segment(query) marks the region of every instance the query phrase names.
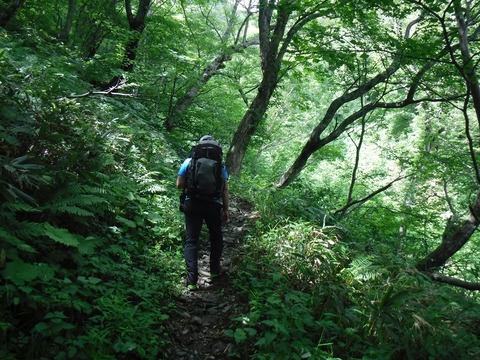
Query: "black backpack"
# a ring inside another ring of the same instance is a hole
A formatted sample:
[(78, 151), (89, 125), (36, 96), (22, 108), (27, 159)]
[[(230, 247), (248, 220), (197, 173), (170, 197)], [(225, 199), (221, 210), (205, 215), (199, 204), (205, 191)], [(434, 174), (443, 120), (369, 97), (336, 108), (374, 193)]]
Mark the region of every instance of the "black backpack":
[(206, 140), (193, 147), (191, 161), (188, 168), (187, 175), (187, 182), (186, 193), (190, 198), (207, 201), (211, 201), (221, 196), (224, 190), (224, 180), (222, 174), (223, 163), (222, 162), (222, 148), (215, 140)]

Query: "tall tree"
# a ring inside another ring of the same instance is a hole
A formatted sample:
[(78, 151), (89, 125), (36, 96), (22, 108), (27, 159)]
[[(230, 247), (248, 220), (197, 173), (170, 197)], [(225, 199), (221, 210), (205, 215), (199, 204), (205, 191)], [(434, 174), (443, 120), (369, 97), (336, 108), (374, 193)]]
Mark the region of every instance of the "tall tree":
[[(248, 30), (249, 19), (253, 13), (249, 4), (246, 8), (246, 16), (238, 27), (236, 27), (236, 19), (238, 15), (238, 10), (241, 0), (235, 0), (232, 8), (226, 19), (226, 28), (221, 35), (215, 28), (215, 31), (219, 35), (220, 45), (220, 49), (219, 54), (204, 67), (200, 74), (172, 106), (168, 114), (165, 124), (167, 131), (172, 131), (198, 95), (200, 91), (217, 72), (224, 67), (226, 62), (232, 59), (233, 54), (241, 51), (245, 48), (256, 43), (255, 39), (247, 39), (246, 35)], [(212, 15), (209, 11), (206, 15), (210, 16)], [(212, 23), (207, 17), (207, 22)]]
[[(448, 221), (440, 244), (416, 265), (418, 270), (429, 271), (442, 266), (466, 244), (480, 224), (480, 178), (473, 139), (478, 138), (480, 129), (476, 126), (476, 136), (471, 136), (470, 131), (473, 125), (469, 122), (472, 111), (476, 118), (475, 123), (480, 125), (480, 90), (477, 71), (478, 57), (477, 52), (472, 50), (480, 33), (476, 1), (453, 1), (442, 6), (436, 1), (420, 1), (412, 0), (413, 7), (411, 13), (418, 11), (423, 15), (406, 27), (403, 43), (396, 41), (397, 48), (391, 51), (393, 55), (389, 66), (363, 83), (354, 80), (343, 94), (332, 101), (316, 128), (313, 130), (301, 152), (292, 165), (283, 175), (277, 185), (281, 187), (287, 186), (302, 171), (311, 155), (339, 137), (353, 124), (375, 109), (392, 109), (423, 102), (441, 102), (448, 106), (461, 107), (465, 118), (465, 131), (469, 146), (473, 174), (473, 178), (477, 180), (477, 195), (469, 206), (464, 219), (454, 218)], [(338, 116), (339, 110), (347, 104), (352, 104), (349, 115)], [(456, 282), (450, 278), (435, 274), (432, 278), (452, 283)], [(421, 22), (415, 34), (416, 40), (412, 38), (410, 30), (419, 21)], [(476, 284), (466, 284), (460, 281), (461, 286), (469, 288), (480, 287)], [(414, 45), (417, 41), (421, 41), (424, 48)], [(368, 100), (363, 105), (360, 100), (363, 97)], [(369, 200), (368, 196), (361, 200)], [(458, 105), (462, 100), (464, 105)]]
[[(470, 153), (478, 189), (477, 195), (469, 206), (468, 214), (464, 220), (454, 221), (448, 221), (441, 244), (416, 265), (419, 270), (428, 271), (442, 266), (467, 243), (480, 224), (480, 174), (478, 168), (476, 156), (470, 131), (469, 108), (473, 107), (478, 126), (476, 129), (477, 139), (480, 134), (480, 87), (478, 81), (478, 56), (471, 51), (471, 42), (476, 40), (480, 30), (477, 19), (479, 14), (473, 1), (456, 1), (447, 5), (441, 14), (436, 13), (433, 8), (419, 2), (442, 26), (445, 41), (449, 50), (449, 54), (452, 62), (462, 77), (467, 91), (464, 100), (463, 113), (465, 118), (466, 132), (470, 146)], [(456, 27), (456, 33), (458, 40), (458, 48), (452, 44), (455, 39), (447, 21), (451, 14), (456, 22), (451, 28)], [(454, 283), (452, 279), (437, 274), (433, 277), (437, 280)], [(463, 287), (472, 288), (473, 284), (462, 283)], [(475, 289), (480, 290), (480, 283)]]
[(129, 72), (133, 71), (139, 42), (146, 25), (146, 19), (152, 0), (140, 0), (138, 6), (136, 14), (134, 16), (131, 0), (125, 0), (125, 8), (130, 31), (130, 36), (125, 47), (125, 52), (122, 63), (122, 70)]
[(60, 41), (66, 43), (68, 40), (72, 26), (74, 18), (76, 2), (76, 0), (69, 0), (67, 13), (64, 25), (58, 37)]
[[(404, 66), (411, 63), (412, 54), (405, 54), (396, 49), (389, 49), (388, 53), (392, 54), (390, 58), (390, 63), (376, 74), (372, 74), (371, 69), (369, 76), (364, 76), (364, 81), (353, 75), (343, 94), (334, 99), (327, 108), (320, 121), (310, 134), (307, 141), (289, 169), (283, 174), (277, 183), (277, 187), (286, 187), (299, 175), (306, 165), (310, 157), (325, 146), (335, 140), (350, 128), (352, 124), (364, 118), (366, 114), (376, 109), (395, 108), (404, 107), (422, 101), (438, 101), (438, 97), (427, 97), (423, 99), (416, 99), (422, 76), (438, 62), (438, 57), (424, 63), (410, 79), (406, 79), (404, 73), (400, 71), (399, 78), (394, 80), (393, 76)], [(364, 57), (370, 51), (372, 57), (381, 56), (384, 50), (380, 44), (380, 39), (377, 39), (378, 44), (367, 52), (365, 49), (353, 47), (344, 51), (352, 53), (354, 57), (359, 56)], [(403, 38), (406, 42), (411, 39), (413, 27), (420, 21), (421, 17), (410, 22), (405, 28)], [(398, 94), (393, 102), (386, 99), (392, 98), (390, 88), (395, 88)], [(348, 103), (352, 105), (350, 114), (341, 113)], [(327, 51), (311, 55), (315, 56), (327, 56), (326, 62), (330, 59)], [(385, 43), (403, 43), (390, 39), (384, 39)], [(400, 81), (403, 86), (398, 93), (397, 85)], [(388, 59), (383, 54), (384, 60), (380, 63), (381, 67)], [(445, 56), (448, 52), (444, 49), (440, 56)], [(388, 32), (387, 28), (382, 30)], [(355, 32), (355, 29), (349, 30)], [(376, 42), (372, 39), (372, 43)]]
[(244, 157), (250, 141), (266, 112), (273, 93), (281, 77), (282, 62), (287, 51), (296, 34), (307, 24), (320, 16), (328, 14), (328, 5), (324, 2), (300, 2), (292, 0), (260, 0), (258, 20), (261, 66), (263, 76), (256, 95), (242, 119), (232, 139), (231, 145), (227, 154), (227, 166), (232, 174), (241, 174)]
[(11, 0), (9, 1), (2, 1), (2, 5), (0, 8), (0, 27), (4, 27), (8, 24), (11, 19), (13, 19), (16, 14), (23, 4), (24, 4), (25, 0)]

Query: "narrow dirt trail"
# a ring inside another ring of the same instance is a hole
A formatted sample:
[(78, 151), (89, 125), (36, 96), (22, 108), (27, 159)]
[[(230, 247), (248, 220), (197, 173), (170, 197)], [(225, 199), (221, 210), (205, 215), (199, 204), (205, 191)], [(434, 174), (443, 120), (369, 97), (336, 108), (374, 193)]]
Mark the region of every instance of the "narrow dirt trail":
[(233, 341), (225, 334), (225, 330), (230, 329), (231, 320), (243, 313), (247, 304), (235, 292), (231, 283), (234, 270), (230, 266), (239, 259), (234, 259), (238, 246), (242, 243), (247, 229), (258, 215), (252, 209), (250, 205), (232, 195), (230, 202), (230, 221), (223, 226), (224, 236), (224, 248), (222, 260), (222, 266), (226, 274), (215, 280), (209, 279), (209, 253), (208, 232), (203, 232), (200, 240), (199, 263), (199, 290), (194, 292), (186, 292), (177, 298), (175, 309), (170, 315), (168, 329), (175, 348), (170, 359), (183, 360), (216, 360), (229, 359), (228, 355), (233, 349)]

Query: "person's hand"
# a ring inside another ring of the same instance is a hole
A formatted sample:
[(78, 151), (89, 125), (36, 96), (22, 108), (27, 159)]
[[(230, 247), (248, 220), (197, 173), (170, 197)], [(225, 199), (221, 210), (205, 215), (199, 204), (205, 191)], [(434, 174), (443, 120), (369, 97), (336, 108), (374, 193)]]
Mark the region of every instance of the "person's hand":
[(229, 220), (229, 213), (228, 209), (222, 209), (222, 219), (224, 223), (227, 223)]

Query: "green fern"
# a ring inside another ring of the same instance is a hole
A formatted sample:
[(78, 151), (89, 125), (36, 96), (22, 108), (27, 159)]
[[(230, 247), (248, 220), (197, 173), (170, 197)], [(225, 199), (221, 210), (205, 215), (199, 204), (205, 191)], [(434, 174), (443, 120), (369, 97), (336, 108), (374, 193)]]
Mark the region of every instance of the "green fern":
[(44, 209), (49, 211), (54, 214), (65, 214), (83, 217), (91, 217), (103, 211), (107, 207), (108, 202), (105, 196), (106, 193), (104, 189), (76, 183), (68, 183), (64, 188), (56, 193), (49, 202), (45, 205)]
[(60, 213), (73, 215), (83, 217), (90, 217), (96, 215), (92, 212), (84, 209), (77, 206), (75, 206), (59, 203), (61, 204), (56, 204), (49, 207), (49, 210), (53, 213), (58, 214)]
[(11, 213), (20, 212), (26, 212), (30, 213), (34, 212), (38, 212), (41, 210), (36, 207), (31, 206), (31, 205), (24, 202), (18, 201), (10, 201), (12, 202), (7, 202), (1, 207), (5, 210), (9, 210), (7, 211)]
[(45, 230), (45, 235), (51, 239), (62, 244), (70, 246), (79, 247), (79, 241), (82, 237), (80, 235), (72, 234), (68, 230), (54, 227), (48, 223), (44, 223), (43, 226)]
[(40, 223), (25, 221), (20, 222), (13, 220), (9, 227), (0, 227), (0, 245), (4, 242), (22, 251), (33, 253), (36, 252), (34, 246), (35, 240), (47, 237), (55, 241), (65, 245), (78, 247), (80, 236), (72, 233), (65, 229), (55, 227), (48, 223)]
[[(0, 241), (0, 246), (4, 247), (7, 243), (8, 244), (22, 251), (30, 253), (35, 253), (36, 251), (34, 248), (17, 237), (9, 232), (7, 229), (1, 228), (0, 229), (0, 239), (2, 239), (2, 241)], [(4, 245), (2, 246), (2, 242), (4, 242)]]
[(374, 280), (380, 277), (382, 273), (382, 267), (378, 266), (379, 265), (374, 264), (374, 256), (370, 255), (364, 255), (366, 256), (359, 257), (351, 261), (349, 268), (349, 271), (355, 280), (360, 281), (369, 281)]
[(35, 249), (27, 242), (36, 235), (40, 235), (44, 232), (37, 228), (38, 223), (23, 221), (19, 221), (17, 218), (16, 213), (22, 211), (26, 213), (33, 209), (30, 205), (20, 202), (6, 202), (0, 209), (0, 246), (5, 247), (11, 246), (25, 252), (34, 253)]
[(25, 240), (31, 240), (45, 235), (44, 229), (41, 223), (34, 222), (28, 221), (15, 221), (15, 223), (12, 223), (10, 227), (10, 232), (16, 236)]

